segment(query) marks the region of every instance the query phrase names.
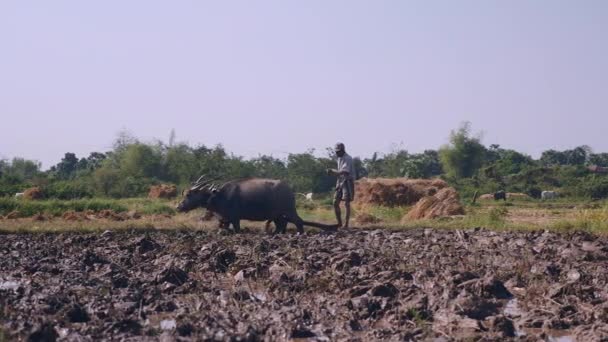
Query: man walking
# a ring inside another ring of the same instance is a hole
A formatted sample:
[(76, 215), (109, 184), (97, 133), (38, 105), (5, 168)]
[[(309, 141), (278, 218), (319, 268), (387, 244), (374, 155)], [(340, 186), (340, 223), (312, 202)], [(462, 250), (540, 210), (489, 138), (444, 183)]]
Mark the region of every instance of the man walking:
[[(342, 227), (347, 228), (349, 225), (350, 214), (351, 210), (350, 203), (354, 200), (355, 192), (354, 182), (356, 178), (356, 173), (352, 157), (346, 153), (344, 143), (337, 143), (334, 148), (337, 158), (337, 169), (327, 169), (327, 174), (339, 176), (338, 177), (335, 189), (335, 194), (333, 203), (336, 217), (338, 223), (338, 227)], [(345, 209), (345, 221), (343, 226), (342, 223), (340, 205), (340, 201), (344, 201)]]

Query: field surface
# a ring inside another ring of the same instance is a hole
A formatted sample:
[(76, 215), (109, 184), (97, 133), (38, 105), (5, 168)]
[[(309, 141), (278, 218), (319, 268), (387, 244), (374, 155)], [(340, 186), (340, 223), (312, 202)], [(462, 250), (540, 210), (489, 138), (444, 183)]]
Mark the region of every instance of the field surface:
[(593, 341), (608, 340), (608, 238), (584, 232), (557, 233), (546, 231), (501, 232), (482, 229), (413, 229), (397, 231), (352, 229), (330, 234), (311, 232), (299, 237), (292, 234), (273, 236), (250, 230), (238, 235), (225, 235), (203, 230), (137, 230), (125, 229), (105, 232), (25, 233), (0, 235), (0, 341), (29, 340), (95, 341), (100, 340), (162, 341), (219, 340), (249, 341), (306, 340), (319, 341), (342, 340), (415, 340), (448, 341), (454, 340)]

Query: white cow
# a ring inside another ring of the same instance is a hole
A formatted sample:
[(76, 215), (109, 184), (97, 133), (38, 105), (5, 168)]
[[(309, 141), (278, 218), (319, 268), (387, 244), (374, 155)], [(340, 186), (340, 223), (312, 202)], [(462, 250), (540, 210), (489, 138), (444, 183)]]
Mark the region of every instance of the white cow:
[(297, 193), (302, 196), (307, 200), (310, 201), (313, 201), (313, 193), (311, 192), (307, 193)]
[(541, 195), (541, 199), (543, 200), (547, 200), (554, 199), (558, 197), (558, 193), (554, 191), (542, 191)]
[(22, 192), (18, 193), (16, 193), (15, 196), (15, 198), (22, 198), (24, 195), (24, 193)]

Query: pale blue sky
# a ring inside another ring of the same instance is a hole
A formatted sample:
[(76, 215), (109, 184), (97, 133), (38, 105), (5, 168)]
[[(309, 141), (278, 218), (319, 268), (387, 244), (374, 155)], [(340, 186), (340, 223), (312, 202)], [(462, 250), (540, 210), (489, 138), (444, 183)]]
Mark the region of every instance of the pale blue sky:
[(449, 132), (465, 120), (472, 121), (474, 131), (484, 131), (484, 144), (496, 143), (537, 156), (548, 148), (565, 149), (588, 143), (595, 151), (608, 151), (608, 1), (431, 1), (333, 1), (329, 0), (225, 1), (60, 1), (0, 0), (0, 157), (20, 156), (42, 161), (44, 169), (59, 161), (68, 150), (79, 155), (108, 150), (117, 132), (125, 128), (144, 141), (156, 138), (167, 140), (171, 129), (175, 129), (178, 140), (209, 145), (221, 143), (230, 151), (248, 157), (261, 153), (284, 157), (283, 152), (302, 152), (309, 148), (323, 149), (341, 140), (352, 155), (369, 156), (375, 151), (388, 152), (397, 143), (414, 153), (446, 143)]

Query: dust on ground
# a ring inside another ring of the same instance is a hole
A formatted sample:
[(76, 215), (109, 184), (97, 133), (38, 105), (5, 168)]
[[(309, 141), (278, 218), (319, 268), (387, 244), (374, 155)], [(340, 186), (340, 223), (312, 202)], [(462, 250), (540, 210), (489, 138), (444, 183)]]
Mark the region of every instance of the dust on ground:
[(563, 340), (597, 341), (608, 338), (608, 239), (584, 233), (512, 232), (415, 229), (402, 232), (350, 230), (333, 234), (277, 235), (246, 233), (226, 236), (204, 231), (133, 231), (94, 233), (0, 234), (0, 326), (8, 340), (61, 338), (68, 341), (121, 339), (138, 340), (224, 340), (247, 341), (309, 338), (313, 340), (433, 340), (444, 341), (474, 338), (533, 341), (558, 337)]

